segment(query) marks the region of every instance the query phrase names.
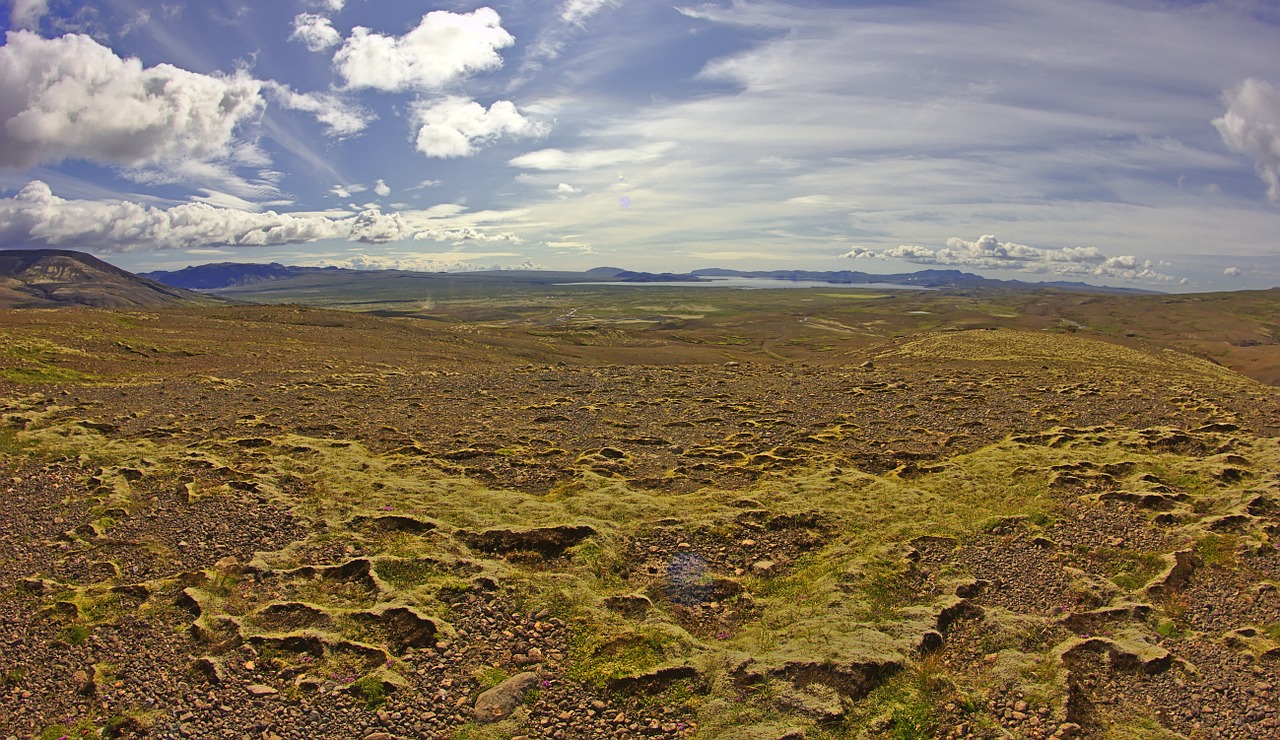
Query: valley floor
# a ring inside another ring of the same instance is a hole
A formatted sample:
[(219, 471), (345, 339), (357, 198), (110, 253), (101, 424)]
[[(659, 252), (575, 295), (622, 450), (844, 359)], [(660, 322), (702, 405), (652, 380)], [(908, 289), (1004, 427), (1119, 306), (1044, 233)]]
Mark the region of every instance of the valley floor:
[(751, 353), (767, 339), (745, 332), (733, 343), (665, 342), (623, 332), (555, 334), (274, 306), (124, 314), (95, 311), (5, 312), (0, 323), (0, 542), (0, 724), (12, 737), (497, 738), (1268, 738), (1280, 735), (1280, 390), (1163, 346), (1109, 343), (1067, 332), (984, 329), (904, 333), (832, 356)]

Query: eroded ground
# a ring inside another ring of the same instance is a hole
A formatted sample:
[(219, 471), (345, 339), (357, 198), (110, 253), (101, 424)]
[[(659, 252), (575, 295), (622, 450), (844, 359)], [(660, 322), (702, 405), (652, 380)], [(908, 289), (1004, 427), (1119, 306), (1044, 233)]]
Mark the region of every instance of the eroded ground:
[[(129, 314), (88, 311), (8, 313), (3, 316), (0, 540), (7, 544), (0, 566), (0, 724), (16, 737), (109, 735), (162, 737), (745, 738), (903, 737), (1274, 737), (1280, 730), (1280, 536), (1277, 389), (1156, 344), (1107, 343), (1068, 332), (932, 329), (861, 338), (835, 353), (796, 345), (781, 354), (776, 333), (735, 326), (732, 342), (662, 340), (643, 330), (520, 330), (281, 307)], [(530, 671), (511, 714), (493, 723), (474, 712), (479, 694)]]

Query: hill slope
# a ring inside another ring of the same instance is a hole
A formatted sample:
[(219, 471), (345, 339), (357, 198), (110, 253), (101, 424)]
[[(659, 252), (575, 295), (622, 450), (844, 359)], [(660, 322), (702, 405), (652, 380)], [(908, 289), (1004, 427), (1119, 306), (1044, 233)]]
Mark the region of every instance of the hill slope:
[(0, 308), (44, 308), (71, 305), (80, 305), (111, 309), (128, 309), (211, 304), (217, 300), (191, 291), (165, 285), (133, 274), (89, 255), (74, 250), (0, 250)]

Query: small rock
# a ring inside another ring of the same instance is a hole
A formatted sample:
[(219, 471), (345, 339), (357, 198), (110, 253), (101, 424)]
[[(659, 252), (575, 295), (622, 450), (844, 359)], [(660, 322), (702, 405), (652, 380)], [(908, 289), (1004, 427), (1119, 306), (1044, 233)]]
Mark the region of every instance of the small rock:
[(773, 561), (767, 560), (761, 560), (752, 564), (752, 571), (758, 575), (770, 575), (775, 571), (776, 565)]
[(279, 692), (272, 687), (260, 684), (252, 684), (247, 686), (246, 687), (246, 691), (254, 696), (268, 696), (277, 694)]
[(385, 732), (378, 731), (365, 735), (363, 740), (396, 740), (392, 734)]
[(83, 670), (76, 670), (72, 676), (72, 680), (78, 693), (85, 695), (92, 694), (95, 690), (95, 683), (87, 672)]

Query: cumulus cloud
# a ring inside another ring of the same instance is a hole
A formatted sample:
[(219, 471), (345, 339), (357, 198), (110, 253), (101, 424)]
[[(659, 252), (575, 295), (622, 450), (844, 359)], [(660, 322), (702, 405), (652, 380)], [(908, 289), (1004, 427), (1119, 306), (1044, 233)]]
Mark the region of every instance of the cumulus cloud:
[(581, 192), (581, 189), (566, 183), (560, 182), (554, 192), (563, 195), (575, 194)]
[(315, 265), (325, 267), (332, 266), (342, 268), (362, 270), (395, 270), (419, 272), (462, 272), (482, 270), (535, 270), (546, 269), (526, 259), (517, 264), (495, 264), (488, 266), (475, 265), (473, 261), (483, 259), (520, 257), (520, 255), (508, 252), (498, 252), (482, 254), (455, 253), (379, 255), (358, 254), (347, 258), (320, 260)]
[(387, 185), (383, 179), (378, 179), (373, 189), (376, 194), (380, 197), (386, 197), (390, 195), (392, 191), (390, 187)]
[(54, 247), (71, 247), (105, 251), (134, 251), (154, 249), (186, 249), (237, 246), (272, 246), (334, 239), (376, 244), (413, 239), (498, 241), (519, 242), (519, 238), (509, 234), (487, 235), (468, 227), (452, 228), (444, 226), (416, 233), (400, 213), (385, 214), (373, 207), (354, 215), (295, 214), (242, 210), (253, 205), (216, 191), (205, 191), (199, 201), (163, 208), (116, 200), (69, 200), (55, 196), (47, 184), (39, 180), (28, 183), (15, 197), (0, 199), (0, 247), (39, 245)]
[(1229, 149), (1253, 157), (1259, 175), (1267, 185), (1267, 195), (1273, 201), (1280, 201), (1280, 91), (1266, 81), (1249, 78), (1236, 88), (1227, 92), (1223, 99), (1229, 107), (1223, 116), (1212, 121)]
[(38, 29), (40, 21), (49, 11), (49, 0), (11, 0), (12, 4), (10, 15), (10, 26), (16, 28), (34, 30)]
[(313, 13), (302, 13), (294, 17), (293, 24), (293, 31), (289, 38), (301, 41), (311, 52), (320, 52), (340, 44), (342, 40), (340, 34), (333, 26), (329, 18)]
[(1040, 248), (1011, 242), (1002, 242), (992, 235), (983, 235), (973, 242), (952, 236), (944, 249), (935, 249), (918, 245), (905, 245), (879, 250), (855, 245), (843, 257), (861, 259), (897, 259), (917, 264), (979, 269), (1011, 270), (1031, 273), (1086, 277), (1097, 277), (1158, 282), (1169, 282), (1173, 277), (1155, 271), (1156, 264), (1151, 260), (1143, 260), (1131, 255), (1107, 256), (1095, 247)]
[(478, 103), (461, 98), (451, 97), (439, 102), (422, 106), (416, 111), (415, 118), (420, 127), (416, 145), (418, 150), (430, 157), (445, 158), (463, 157), (473, 155), (478, 147), (506, 135), (514, 137), (544, 137), (549, 130), (548, 125), (525, 118), (510, 101), (498, 101), (486, 109)]
[(545, 149), (527, 153), (509, 160), (508, 164), (517, 168), (545, 171), (582, 171), (605, 167), (650, 161), (659, 158), (673, 147), (671, 143), (656, 143), (642, 147), (625, 149), (603, 149), (568, 152), (558, 149)]
[(69, 246), (105, 251), (124, 251), (222, 246), (265, 246), (348, 237), (352, 219), (338, 220), (315, 216), (297, 217), (273, 212), (255, 213), (200, 202), (184, 204), (165, 209), (124, 201), (69, 200), (56, 197), (45, 182), (31, 181), (14, 198), (0, 199), (0, 245), (39, 244), (52, 247)]
[(358, 254), (347, 258), (322, 260), (316, 264), (322, 267), (335, 267), (358, 270), (396, 270), (418, 272), (456, 272), (475, 268), (463, 262), (428, 256), (382, 256), (363, 254)]
[(0, 166), (27, 167), (75, 158), (103, 163), (139, 166), (186, 159), (205, 160), (233, 157), (250, 150), (236, 146), (236, 129), (256, 119), (264, 107), (260, 82), (241, 72), (230, 76), (196, 74), (165, 64), (145, 69), (137, 58), (123, 59), (88, 36), (71, 34), (53, 40), (25, 31), (11, 31), (0, 51)]
[(495, 234), (487, 234), (469, 226), (461, 226), (459, 227), (433, 227), (415, 233), (413, 239), (418, 240), (426, 240), (457, 243), (470, 241), (485, 242), (506, 242), (516, 244), (522, 243), (523, 239), (514, 233), (508, 232), (503, 232)]
[(1228, 277), (1236, 277), (1241, 276), (1242, 272), (1240, 268), (1232, 266), (1224, 269), (1223, 274)]
[(299, 93), (284, 85), (273, 81), (264, 83), (264, 87), (271, 95), (273, 100), (283, 108), (313, 114), (324, 127), (328, 135), (339, 137), (351, 136), (362, 132), (376, 117), (373, 113), (356, 105), (350, 104), (338, 95), (330, 93)]
[(514, 37), (501, 27), (500, 15), (489, 8), (479, 8), (471, 13), (459, 14), (447, 11), (433, 11), (424, 16), (417, 27), (401, 37), (381, 35), (365, 27), (356, 27), (334, 57), (335, 68), (350, 88), (368, 88), (391, 92), (415, 90), (437, 90), (472, 73), (495, 69), (503, 63), (498, 51), (515, 43)]
[(355, 217), (351, 225), (350, 240), (368, 243), (383, 243), (408, 239), (411, 233), (403, 218), (399, 213), (389, 214), (384, 214), (375, 209), (368, 209), (363, 211)]

